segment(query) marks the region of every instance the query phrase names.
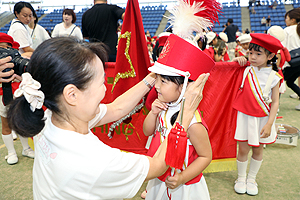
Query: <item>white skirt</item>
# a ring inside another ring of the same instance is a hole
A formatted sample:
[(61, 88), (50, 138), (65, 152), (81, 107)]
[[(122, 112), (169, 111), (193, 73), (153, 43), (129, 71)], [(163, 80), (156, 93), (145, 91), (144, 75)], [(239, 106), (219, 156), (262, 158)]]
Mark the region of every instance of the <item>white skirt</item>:
[(277, 134), (275, 126), (275, 120), (273, 123), (271, 127), (271, 132), (270, 136), (266, 138), (262, 138), (260, 137), (260, 133), (262, 129), (266, 124), (268, 120), (269, 116), (263, 117), (256, 117), (250, 116), (238, 111), (237, 118), (237, 122), (235, 135), (234, 139), (238, 141), (244, 142), (248, 141), (249, 146), (254, 146), (258, 147), (261, 144), (270, 144), (275, 142), (276, 140)]
[(146, 188), (147, 192), (146, 199), (144, 200), (169, 200), (168, 194), (170, 196), (171, 194), (171, 199), (174, 200), (208, 200), (211, 198), (210, 197), (207, 185), (204, 177), (203, 175), (201, 179), (198, 183), (187, 185), (181, 185), (174, 189), (167, 189), (165, 182), (160, 181), (158, 178), (153, 179), (149, 181), (147, 186)]

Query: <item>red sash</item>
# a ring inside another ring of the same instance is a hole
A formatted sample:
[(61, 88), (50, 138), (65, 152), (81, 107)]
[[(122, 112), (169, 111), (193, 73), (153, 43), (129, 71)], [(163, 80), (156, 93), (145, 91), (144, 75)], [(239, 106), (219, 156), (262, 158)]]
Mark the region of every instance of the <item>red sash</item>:
[(256, 117), (264, 117), (269, 115), (270, 109), (269, 105), (265, 103), (263, 99), (263, 95), (253, 69), (251, 69), (248, 74), (247, 74), (245, 79), (243, 88), (240, 88), (240, 89), (237, 94), (236, 98), (233, 104), (233, 108), (245, 114)]
[(238, 51), (239, 55), (240, 56), (245, 56), (243, 52), (240, 50)]

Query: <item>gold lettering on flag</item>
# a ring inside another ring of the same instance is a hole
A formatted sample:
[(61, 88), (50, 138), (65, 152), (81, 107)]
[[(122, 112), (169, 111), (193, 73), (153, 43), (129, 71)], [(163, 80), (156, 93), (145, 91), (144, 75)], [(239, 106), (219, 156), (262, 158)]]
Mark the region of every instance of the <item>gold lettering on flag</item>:
[(125, 53), (126, 59), (127, 59), (130, 66), (131, 71), (129, 71), (129, 70), (123, 73), (120, 73), (120, 72), (116, 74), (112, 88), (111, 92), (113, 92), (114, 88), (116, 84), (119, 80), (121, 78), (125, 79), (123, 78), (135, 77), (136, 75), (135, 70), (132, 63), (129, 53), (130, 42), (131, 38), (131, 32), (127, 31), (126, 32), (120, 35), (118, 39), (118, 40), (127, 38), (125, 39), (127, 40), (126, 43)]

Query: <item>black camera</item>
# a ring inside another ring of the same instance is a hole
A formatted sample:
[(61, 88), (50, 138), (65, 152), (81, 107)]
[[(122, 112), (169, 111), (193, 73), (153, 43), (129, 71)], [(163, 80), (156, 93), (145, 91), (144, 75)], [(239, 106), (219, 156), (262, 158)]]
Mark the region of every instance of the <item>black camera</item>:
[[(14, 65), (13, 69), (15, 74), (22, 75), (22, 73), (26, 72), (26, 69), (29, 63), (29, 59), (23, 58), (20, 54), (18, 50), (14, 49), (9, 47), (10, 48), (0, 48), (0, 59), (10, 56), (11, 56), (12, 60), (10, 62), (14, 64)], [(6, 105), (7, 105), (12, 101), (13, 97), (12, 91), (11, 82), (7, 83), (2, 83), (3, 95), (3, 104)], [(3, 70), (3, 72), (7, 72), (11, 70), (11, 68), (7, 68)], [(5, 77), (8, 78), (10, 77)]]
[[(24, 58), (22, 57), (17, 49), (14, 49), (9, 47), (7, 48), (0, 48), (0, 59), (10, 56), (12, 57), (12, 60), (9, 62), (12, 62), (14, 65), (13, 69), (15, 74), (22, 75), (22, 73), (26, 72), (26, 69), (29, 63), (29, 59)], [(7, 68), (2, 71), (5, 72), (12, 70), (11, 69), (11, 68)], [(8, 76), (7, 78), (9, 78)]]

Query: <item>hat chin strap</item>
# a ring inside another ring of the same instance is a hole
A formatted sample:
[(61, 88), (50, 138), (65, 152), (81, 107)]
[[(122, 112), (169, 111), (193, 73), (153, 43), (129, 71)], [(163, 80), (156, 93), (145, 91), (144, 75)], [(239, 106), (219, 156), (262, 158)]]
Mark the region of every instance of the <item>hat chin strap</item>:
[(166, 104), (170, 107), (177, 106), (181, 101), (185, 93), (187, 87), (188, 79), (190, 75), (190, 73), (188, 72), (183, 73), (185, 74), (181, 74), (184, 75), (185, 79), (184, 77), (184, 81), (181, 93), (179, 97), (175, 103), (168, 103)]

